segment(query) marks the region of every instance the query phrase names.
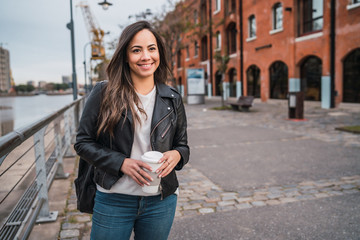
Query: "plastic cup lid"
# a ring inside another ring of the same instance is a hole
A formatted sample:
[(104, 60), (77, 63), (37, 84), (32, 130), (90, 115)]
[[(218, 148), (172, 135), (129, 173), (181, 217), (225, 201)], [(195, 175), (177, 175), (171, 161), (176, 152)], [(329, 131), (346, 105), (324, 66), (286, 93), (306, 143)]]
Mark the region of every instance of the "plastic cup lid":
[(160, 160), (159, 159), (163, 157), (163, 154), (161, 152), (155, 151), (149, 151), (145, 153), (144, 153), (141, 158), (145, 161), (147, 161), (152, 163), (156, 163)]

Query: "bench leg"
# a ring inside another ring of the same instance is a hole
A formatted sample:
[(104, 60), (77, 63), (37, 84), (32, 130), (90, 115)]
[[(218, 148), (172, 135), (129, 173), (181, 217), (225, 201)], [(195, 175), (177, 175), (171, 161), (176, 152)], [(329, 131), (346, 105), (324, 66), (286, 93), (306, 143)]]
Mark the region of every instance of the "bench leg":
[(249, 112), (249, 108), (251, 107), (248, 106), (242, 106), (241, 108), (243, 112)]
[(236, 111), (239, 110), (239, 106), (235, 105), (231, 105), (232, 109)]

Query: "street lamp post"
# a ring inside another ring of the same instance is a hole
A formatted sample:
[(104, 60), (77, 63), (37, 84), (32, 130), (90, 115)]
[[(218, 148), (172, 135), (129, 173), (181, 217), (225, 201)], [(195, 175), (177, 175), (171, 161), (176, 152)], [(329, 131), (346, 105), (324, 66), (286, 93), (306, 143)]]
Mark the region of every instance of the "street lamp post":
[(88, 89), (87, 80), (87, 76), (86, 61), (86, 47), (92, 43), (90, 42), (89, 42), (85, 44), (84, 47), (84, 63), (83, 61), (84, 66), (84, 70), (85, 84), (85, 94), (87, 94)]
[(76, 100), (77, 98), (77, 80), (76, 76), (75, 57), (75, 53), (74, 28), (73, 16), (72, 9), (72, 0), (70, 0), (70, 17), (71, 15), (70, 23), (67, 24), (67, 28), (71, 31), (71, 43), (72, 61), (72, 76), (73, 94), (73, 99)]

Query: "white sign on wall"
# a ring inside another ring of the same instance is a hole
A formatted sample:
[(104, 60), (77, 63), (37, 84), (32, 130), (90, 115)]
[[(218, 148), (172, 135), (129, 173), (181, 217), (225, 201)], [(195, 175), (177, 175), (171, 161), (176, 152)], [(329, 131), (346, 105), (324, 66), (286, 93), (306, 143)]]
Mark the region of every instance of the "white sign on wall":
[(205, 95), (205, 76), (204, 69), (187, 69), (187, 83), (188, 95)]

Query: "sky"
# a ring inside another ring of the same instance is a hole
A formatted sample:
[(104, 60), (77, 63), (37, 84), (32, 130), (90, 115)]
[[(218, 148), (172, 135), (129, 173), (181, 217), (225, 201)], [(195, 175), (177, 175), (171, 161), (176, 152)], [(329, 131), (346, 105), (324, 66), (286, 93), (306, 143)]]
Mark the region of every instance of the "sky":
[[(61, 82), (64, 75), (68, 76), (72, 75), (70, 31), (66, 28), (66, 24), (70, 22), (70, 0), (0, 0), (0, 46), (10, 51), (10, 66), (14, 80), (16, 85), (23, 84), (30, 80), (36, 81)], [(90, 7), (93, 16), (101, 29), (110, 33), (104, 37), (104, 42), (109, 42), (119, 37), (121, 32), (119, 25), (129, 25), (134, 20), (129, 20), (128, 16), (137, 14), (145, 11), (148, 7), (154, 14), (163, 11), (163, 6), (167, 4), (167, 0), (107, 0), (113, 4), (108, 10), (103, 10), (98, 3), (104, 0), (91, 0), (85, 1), (73, 0), (73, 15), (75, 30), (75, 50), (77, 80), (79, 84), (84, 84), (84, 50), (88, 63), (91, 50), (89, 45), (85, 46), (90, 40), (88, 34), (80, 7), (75, 6), (82, 2), (87, 3)]]

